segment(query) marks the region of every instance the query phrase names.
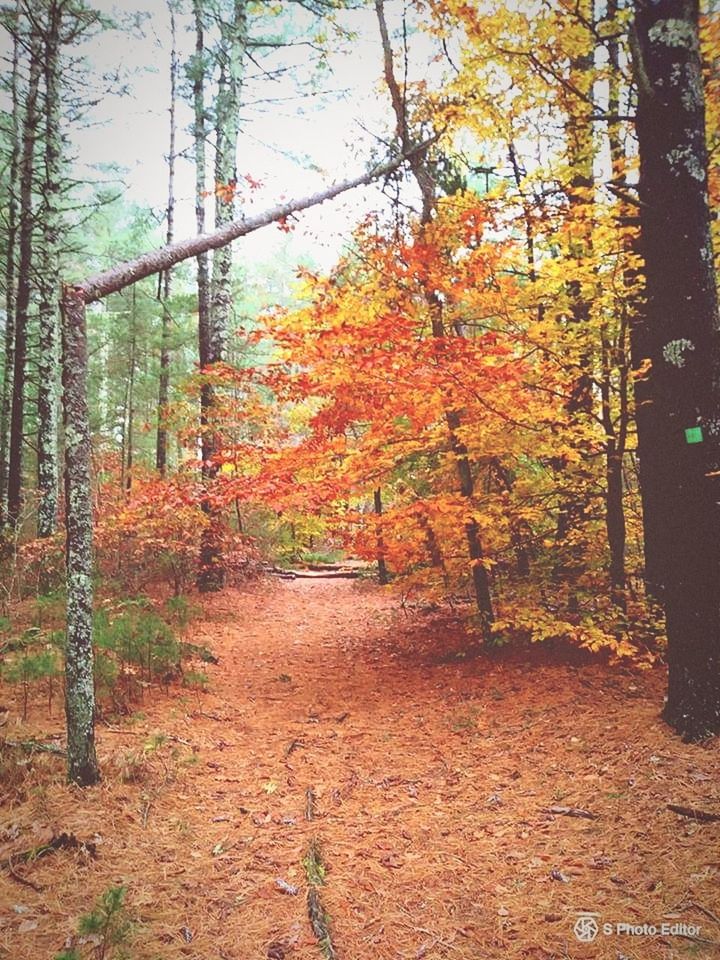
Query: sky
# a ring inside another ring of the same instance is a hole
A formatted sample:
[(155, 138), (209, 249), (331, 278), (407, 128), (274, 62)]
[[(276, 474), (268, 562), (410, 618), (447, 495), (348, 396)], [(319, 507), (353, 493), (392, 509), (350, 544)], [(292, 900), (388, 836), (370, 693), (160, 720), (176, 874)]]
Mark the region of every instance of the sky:
[[(343, 42), (328, 58), (328, 68), (318, 77), (319, 95), (299, 99), (295, 75), (310, 77), (307, 46), (275, 54), (275, 60), (294, 61), (298, 69), (272, 81), (251, 64), (247, 74), (256, 77), (247, 83), (238, 153), (238, 171), (264, 183), (252, 197), (249, 209), (256, 213), (283, 200), (311, 193), (334, 181), (363, 172), (378, 143), (393, 127), (392, 111), (382, 78), (382, 51), (373, 7), (342, 14), (342, 23), (358, 36), (351, 42)], [(93, 112), (94, 124), (76, 133), (76, 147), (86, 168), (113, 162), (122, 167), (127, 198), (154, 207), (160, 215), (166, 202), (167, 182), (170, 28), (167, 6), (159, 0), (131, 1), (122, 4), (122, 15), (148, 15), (131, 40), (123, 30), (104, 31), (87, 46), (86, 55), (97, 69), (111, 73), (119, 68), (127, 75), (128, 93), (105, 97)], [(274, 225), (235, 243), (235, 257), (254, 265), (272, 258), (289, 245), (303, 258), (310, 254), (313, 261), (325, 270), (335, 261), (354, 224), (383, 201), (376, 186), (358, 190), (302, 214), (290, 240)], [(184, 101), (178, 107), (178, 152), (188, 151), (188, 157), (178, 159), (176, 178), (176, 239), (194, 233), (194, 169), (189, 157), (191, 109)], [(178, 44), (181, 62), (191, 55), (195, 40), (190, 16), (178, 16)], [(426, 37), (417, 34), (411, 40), (418, 71), (426, 72), (434, 51)], [(398, 0), (387, 0), (387, 15), (391, 26), (400, 22), (404, 4)], [(103, 0), (99, 7), (111, 15), (118, 7)], [(295, 16), (309, 22), (302, 11)]]

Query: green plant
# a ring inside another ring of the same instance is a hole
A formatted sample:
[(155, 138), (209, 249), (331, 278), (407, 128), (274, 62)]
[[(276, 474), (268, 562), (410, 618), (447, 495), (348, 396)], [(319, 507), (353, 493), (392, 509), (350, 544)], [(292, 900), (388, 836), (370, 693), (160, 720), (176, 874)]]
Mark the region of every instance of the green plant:
[(209, 682), (207, 675), (201, 672), (192, 671), (184, 673), (182, 685), (187, 688), (193, 688), (197, 690), (205, 690)]
[(105, 890), (91, 912), (81, 916), (78, 925), (78, 945), (67, 948), (55, 956), (55, 960), (83, 960), (83, 947), (91, 946), (92, 954), (84, 954), (96, 960), (121, 960), (129, 957), (128, 946), (132, 933), (133, 926), (127, 915), (125, 904), (126, 888), (122, 885), (109, 888)]
[(186, 596), (180, 594), (167, 599), (165, 603), (165, 608), (170, 618), (183, 633), (186, 630), (192, 619), (200, 615), (201, 609), (190, 601)]
[(118, 698), (114, 689), (116, 682), (121, 680), (128, 700), (140, 695), (147, 684), (158, 681), (166, 685), (180, 674), (181, 662), (183, 652), (171, 626), (167, 623), (153, 610), (148, 608), (150, 602), (144, 596), (122, 603), (118, 612), (112, 614), (106, 609), (97, 610), (94, 618), (96, 647), (98, 652), (98, 660), (109, 659), (115, 666), (115, 675), (109, 663), (104, 669), (109, 690), (119, 707)]
[(23, 720), (27, 719), (29, 691), (31, 684), (44, 680), (47, 684), (48, 710), (52, 711), (52, 700), (54, 692), (54, 680), (60, 673), (58, 659), (52, 643), (53, 635), (46, 634), (37, 627), (32, 627), (27, 630), (10, 645), (15, 654), (5, 661), (2, 666), (2, 677), (8, 684), (22, 684), (23, 708)]

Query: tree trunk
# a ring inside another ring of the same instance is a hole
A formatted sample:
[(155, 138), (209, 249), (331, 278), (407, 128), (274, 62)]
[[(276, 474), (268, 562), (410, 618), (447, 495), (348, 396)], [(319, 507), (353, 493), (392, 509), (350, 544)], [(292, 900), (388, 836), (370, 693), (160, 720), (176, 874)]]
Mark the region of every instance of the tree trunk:
[[(246, 0), (235, 0), (231, 23), (221, 23), (220, 76), (215, 108), (215, 228), (220, 229), (233, 220), (235, 215), (236, 161), (243, 65), (247, 40)], [(232, 304), (231, 285), (232, 250), (228, 245), (216, 250), (213, 257), (209, 318), (206, 327), (200, 330), (201, 366), (204, 370), (225, 359), (229, 322)], [(202, 505), (208, 521), (202, 536), (200, 566), (197, 581), (198, 588), (203, 592), (221, 589), (224, 582), (224, 568), (222, 554), (222, 519), (207, 496)], [(217, 473), (215, 458), (221, 446), (214, 419), (215, 393), (210, 384), (204, 384), (201, 394), (201, 409), (203, 478), (207, 489), (211, 485)]]
[(62, 172), (61, 111), (59, 83), (59, 54), (62, 11), (57, 2), (49, 6), (44, 55), (45, 98), (45, 165), (43, 191), (44, 212), (43, 233), (43, 261), (40, 285), (39, 319), (38, 394), (38, 448), (37, 471), (40, 499), (38, 508), (37, 533), (40, 538), (52, 536), (57, 530), (58, 496), (58, 450), (59, 394), (58, 371), (60, 355), (60, 336), (58, 310), (59, 282), (58, 248), (60, 229), (59, 197)]
[(378, 580), (381, 585), (386, 585), (390, 582), (385, 558), (385, 549), (382, 535), (379, 524), (383, 510), (381, 489), (377, 487), (374, 491), (374, 511), (378, 519), (377, 554)]
[[(592, 380), (592, 355), (588, 336), (591, 302), (583, 282), (582, 273), (592, 254), (591, 228), (587, 210), (592, 201), (594, 145), (590, 103), (571, 92), (567, 108), (566, 136), (568, 161), (572, 174), (568, 189), (569, 217), (572, 229), (568, 253), (577, 261), (579, 276), (568, 280), (566, 287), (570, 304), (568, 335), (579, 340), (578, 365), (565, 406), (568, 422), (585, 426), (590, 422), (593, 411)], [(587, 441), (581, 439), (582, 461), (576, 468), (563, 464), (559, 468), (560, 501), (556, 532), (556, 546), (558, 557), (553, 573), (554, 580), (568, 584), (568, 605), (571, 610), (577, 610), (577, 582), (584, 572), (585, 545), (583, 531), (587, 510)], [(592, 97), (594, 61), (594, 51), (592, 47), (570, 61), (570, 78), (573, 89)], [(593, 22), (593, 0), (580, 0), (578, 10), (585, 22)]]
[(125, 462), (123, 466), (124, 483), (123, 488), (125, 494), (129, 495), (132, 488), (133, 478), (135, 399), (134, 391), (136, 370), (137, 328), (137, 288), (134, 284), (131, 291), (131, 325), (130, 352), (128, 360), (128, 371), (126, 385), (125, 422), (123, 431), (125, 454)]
[[(629, 361), (627, 339), (629, 312), (635, 306), (630, 288), (632, 279), (624, 271), (625, 289), (618, 299), (616, 309), (619, 327), (615, 344), (605, 328), (601, 333), (602, 374), (601, 391), (601, 417), (606, 438), (605, 446), (606, 468), (606, 529), (610, 555), (609, 572), (611, 600), (621, 609), (625, 609), (626, 570), (625, 566), (626, 529), (624, 509), (623, 461), (625, 456), (630, 415), (628, 392)], [(618, 38), (611, 38), (607, 44), (610, 73), (608, 84), (608, 116), (614, 118), (619, 118), (621, 73)], [(608, 123), (608, 138), (613, 182), (623, 186), (627, 164), (620, 134), (620, 120), (612, 119)], [(621, 236), (624, 255), (632, 253), (627, 228), (622, 225), (629, 211), (627, 202), (620, 201), (618, 230)], [(606, 19), (613, 29), (618, 29), (618, 0), (609, 0), (606, 10)], [(617, 373), (618, 415), (613, 416), (613, 367), (619, 368)]]
[(65, 442), (66, 548), (67, 586), (66, 701), (68, 779), (82, 786), (95, 784), (100, 778), (95, 752), (94, 731), (95, 698), (94, 694), (92, 628), (93, 613), (91, 476), (90, 471), (91, 454), (87, 395), (87, 349), (84, 299), (80, 291), (66, 286), (63, 299), (63, 391)]
[[(165, 476), (167, 465), (167, 410), (169, 398), (170, 364), (170, 329), (171, 317), (169, 309), (169, 301), (171, 290), (171, 271), (169, 267), (162, 276), (162, 288), (160, 296), (162, 307), (162, 318), (158, 396), (156, 451), (156, 468), (161, 477)], [(172, 3), (168, 3), (172, 43), (170, 65), (169, 149), (168, 154), (168, 198), (166, 214), (167, 222), (166, 241), (168, 245), (174, 241), (174, 216), (175, 198), (174, 194), (176, 135), (176, 109), (178, 62), (176, 43), (176, 26), (175, 15)]]
[(39, 37), (33, 33), (30, 42), (30, 54), (29, 75), (23, 124), (22, 149), (20, 164), (20, 204), (18, 281), (15, 316), (15, 342), (13, 384), (11, 411), (8, 485), (8, 518), (11, 526), (17, 526), (22, 512), (22, 476), (24, 433), (24, 407), (25, 393), (28, 315), (31, 297), (31, 280), (33, 245), (33, 206), (32, 202), (35, 150), (38, 117), (37, 102), (42, 52)]
[(637, 424), (643, 434), (644, 482), (652, 484), (652, 512), (644, 515), (661, 555), (657, 573), (661, 576), (668, 642), (669, 687), (664, 719), (687, 739), (695, 740), (720, 731), (720, 382), (720, 328), (713, 263), (707, 185), (704, 94), (698, 36), (698, 3), (694, 0), (665, 0), (661, 5), (636, 1), (632, 36), (634, 69), (638, 91), (637, 130), (639, 146), (642, 247), (645, 263), (647, 309), (646, 344), (649, 366), (647, 416)]
[(7, 231), (7, 248), (5, 256), (5, 316), (4, 370), (2, 396), (0, 402), (0, 531), (7, 521), (10, 426), (15, 356), (15, 309), (17, 214), (17, 200), (19, 153), (19, 99), (18, 94), (20, 5), (18, 0), (15, 10), (13, 40), (12, 69), (10, 83), (11, 111), (10, 124), (10, 150), (8, 178)]

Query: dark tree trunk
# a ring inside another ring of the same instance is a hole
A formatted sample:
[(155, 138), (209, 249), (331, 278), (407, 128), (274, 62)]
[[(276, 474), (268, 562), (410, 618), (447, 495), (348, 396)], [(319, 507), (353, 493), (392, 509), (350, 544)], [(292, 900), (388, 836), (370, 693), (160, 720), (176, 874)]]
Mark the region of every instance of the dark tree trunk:
[[(389, 579), (385, 556), (385, 548), (382, 533), (378, 532), (377, 541), (377, 556), (378, 580), (381, 585), (388, 585)], [(382, 516), (383, 510), (381, 489), (377, 487), (374, 491), (374, 511), (378, 519)], [(380, 530), (378, 525), (378, 531)]]
[(639, 144), (642, 247), (645, 263), (647, 314), (644, 355), (649, 361), (646, 415), (637, 425), (642, 434), (643, 482), (651, 484), (652, 496), (645, 501), (645, 522), (658, 555), (657, 574), (661, 578), (668, 642), (669, 687), (664, 717), (683, 737), (694, 740), (720, 731), (720, 403), (720, 333), (708, 204), (704, 93), (698, 37), (698, 3), (694, 0), (667, 0), (655, 5), (637, 1), (632, 35), (634, 70), (638, 90), (637, 131)]
[[(156, 450), (156, 468), (161, 477), (165, 476), (167, 465), (167, 410), (169, 398), (170, 366), (170, 331), (171, 317), (169, 309), (169, 301), (171, 290), (171, 271), (169, 267), (163, 274), (160, 295), (162, 306), (160, 361), (159, 375)], [(174, 218), (175, 198), (174, 193), (176, 137), (176, 109), (178, 62), (176, 43), (176, 24), (174, 10), (172, 4), (168, 3), (172, 42), (170, 66), (169, 150), (168, 155), (168, 200), (166, 214), (167, 222), (166, 241), (168, 245), (174, 241)]]
[(82, 786), (95, 784), (100, 778), (95, 752), (94, 731), (95, 700), (94, 695), (92, 631), (93, 586), (92, 575), (92, 519), (90, 466), (91, 454), (87, 395), (87, 349), (84, 299), (78, 290), (67, 287), (63, 293), (63, 393), (65, 440), (66, 549), (67, 581), (66, 703), (68, 774), (70, 780)]
[[(465, 523), (464, 530), (471, 567), (471, 576), (483, 637), (488, 642), (491, 638), (491, 628), (494, 617), (489, 577), (483, 562), (484, 558), (479, 527), (476, 520), (472, 518)], [(396, 133), (404, 151), (408, 150), (410, 141), (404, 98), (394, 73), (393, 56), (385, 17), (383, 0), (374, 0), (384, 55), (384, 76), (390, 95), (396, 119)], [(467, 449), (458, 436), (461, 421), (460, 412), (447, 408), (445, 415), (451, 449), (454, 455), (460, 491), (468, 502), (468, 512), (472, 512), (472, 502), (474, 491), (474, 481)], [(426, 160), (426, 150), (415, 150), (409, 156), (409, 164), (421, 194), (422, 202), (421, 226), (424, 230), (431, 222), (436, 205), (436, 185)], [(425, 285), (424, 295), (431, 321), (433, 337), (442, 340), (447, 336), (442, 305), (434, 290)]]
[[(192, 70), (194, 113), (194, 148), (196, 187), (195, 212), (198, 237), (205, 232), (206, 137), (207, 133), (205, 98), (206, 71), (202, 6), (200, 0), (193, 0), (196, 35), (196, 44)], [(201, 501), (208, 525), (201, 538), (198, 588), (204, 591), (219, 589), (225, 580), (217, 519), (207, 496)], [(212, 360), (212, 347), (209, 260), (207, 250), (202, 250), (197, 257), (199, 367), (204, 370)], [(208, 382), (202, 382), (200, 394), (200, 436), (203, 479), (207, 482), (212, 477), (211, 459), (213, 452), (210, 416), (213, 403), (213, 388)]]
[(133, 485), (134, 449), (135, 391), (135, 381), (137, 362), (136, 356), (137, 346), (137, 288), (134, 284), (131, 291), (131, 327), (130, 348), (126, 386), (125, 411), (125, 420), (123, 433), (125, 453), (125, 462), (123, 466), (124, 483), (123, 488), (125, 494), (129, 495)]
[(31, 280), (33, 245), (33, 206), (32, 201), (35, 152), (38, 117), (37, 104), (42, 52), (39, 37), (33, 33), (30, 44), (30, 60), (28, 86), (23, 124), (22, 149), (20, 164), (20, 203), (18, 280), (15, 319), (15, 342), (12, 401), (11, 410), (8, 485), (8, 518), (11, 525), (16, 526), (19, 522), (22, 510), (22, 483), (27, 336), (28, 318), (31, 295)]
[[(568, 189), (569, 214), (572, 230), (568, 251), (581, 273), (592, 255), (591, 226), (587, 207), (592, 203), (588, 193), (593, 187), (593, 162), (595, 150), (591, 117), (592, 109), (589, 102), (568, 92), (566, 134), (568, 163), (573, 172)], [(587, 512), (587, 441), (580, 440), (581, 462), (575, 467), (560, 463), (557, 473), (560, 491), (560, 499), (556, 533), (557, 561), (553, 572), (554, 580), (568, 584), (568, 605), (571, 610), (577, 610), (577, 583), (585, 569), (585, 536), (583, 531)], [(592, 377), (592, 353), (588, 328), (592, 306), (581, 276), (570, 279), (566, 286), (569, 303), (568, 331), (570, 338), (579, 341), (577, 365), (565, 406), (568, 422), (585, 426), (590, 422), (593, 412)], [(592, 100), (594, 61), (592, 48), (572, 59), (570, 66), (570, 79), (573, 90), (578, 90)], [(593, 23), (593, 0), (579, 0), (578, 11), (587, 23)]]

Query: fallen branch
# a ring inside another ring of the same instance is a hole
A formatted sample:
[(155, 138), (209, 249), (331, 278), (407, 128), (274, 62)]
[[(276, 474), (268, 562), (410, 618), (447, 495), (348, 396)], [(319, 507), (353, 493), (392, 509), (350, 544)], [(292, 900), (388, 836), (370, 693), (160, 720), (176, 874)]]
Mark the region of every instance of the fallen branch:
[(20, 853), (13, 854), (6, 859), (0, 862), (0, 869), (6, 869), (18, 881), (39, 890), (37, 886), (16, 873), (14, 868), (16, 864), (33, 862), (48, 854), (63, 849), (85, 849), (94, 859), (96, 855), (95, 843), (80, 841), (72, 834), (63, 833), (54, 837), (47, 843)]
[(325, 870), (317, 843), (314, 839), (310, 844), (304, 863), (308, 882), (307, 907), (311, 926), (321, 951), (326, 960), (336, 960), (337, 956), (330, 931), (328, 915), (323, 905), (318, 888), (324, 884)]
[(4, 740), (1, 746), (7, 746), (16, 749), (20, 749), (32, 752), (36, 751), (40, 752), (44, 752), (59, 756), (66, 756), (66, 750), (54, 744), (40, 742), (33, 740), (22, 741)]
[(720, 917), (719, 917), (711, 911), (702, 905), (695, 901), (692, 901), (687, 904), (687, 908), (692, 908), (696, 909), (703, 914), (713, 921), (720, 926)]
[(666, 808), (682, 816), (704, 822), (713, 822), (720, 821), (720, 813), (714, 813), (696, 808), (679, 805), (678, 804), (668, 803)]
[(295, 579), (296, 573), (288, 570), (276, 567), (270, 567), (268, 572), (275, 576), (285, 579)]
[(267, 225), (284, 221), (293, 214), (321, 204), (359, 186), (364, 186), (393, 173), (407, 161), (426, 150), (438, 137), (432, 137), (395, 158), (379, 164), (359, 175), (336, 183), (308, 196), (288, 201), (256, 215), (231, 221), (211, 232), (175, 242), (118, 265), (66, 288), (65, 297), (74, 295), (87, 305), (144, 278), (164, 271), (178, 263), (208, 251), (220, 248)]
[(309, 570), (292, 570), (284, 571), (284, 575), (293, 578), (309, 579), (342, 578), (357, 578), (359, 574), (358, 570), (329, 570), (324, 572)]
[(598, 819), (598, 815), (592, 813), (584, 809), (564, 806), (551, 806), (553, 807), (547, 808), (545, 812), (556, 815), (561, 815), (579, 818), (583, 818), (593, 820)]

